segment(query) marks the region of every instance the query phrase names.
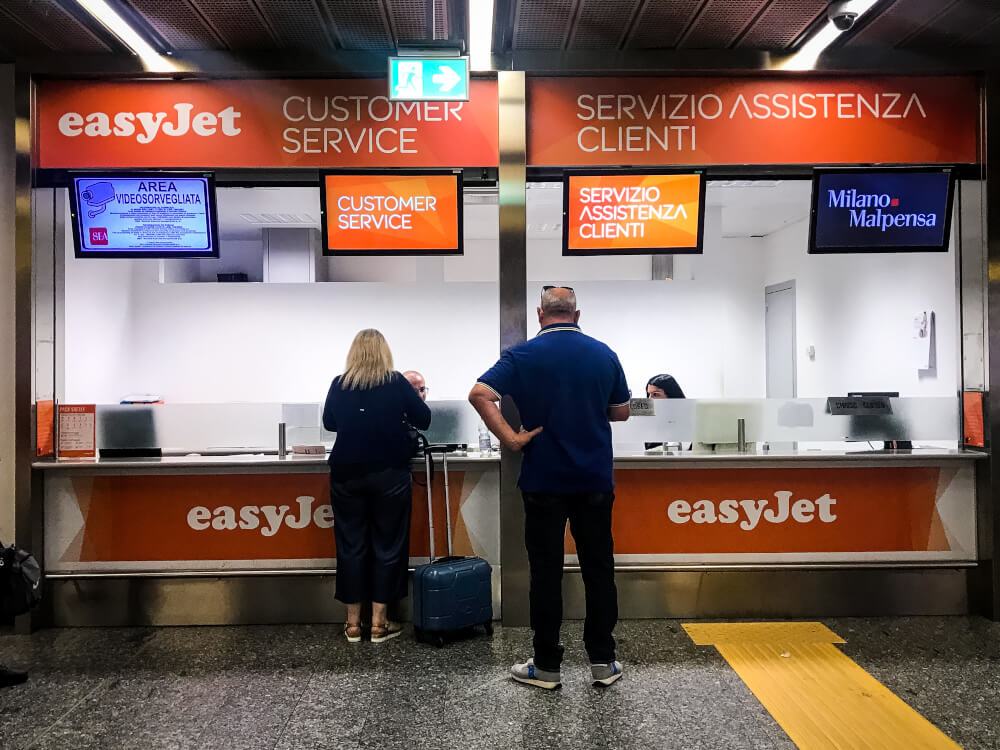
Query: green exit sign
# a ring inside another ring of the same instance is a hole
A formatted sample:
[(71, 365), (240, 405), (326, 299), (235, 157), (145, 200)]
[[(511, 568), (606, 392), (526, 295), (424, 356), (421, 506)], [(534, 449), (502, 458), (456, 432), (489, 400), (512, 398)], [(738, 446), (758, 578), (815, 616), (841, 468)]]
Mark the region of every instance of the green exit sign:
[(467, 101), (469, 97), (469, 57), (448, 58), (420, 57), (389, 57), (389, 99), (395, 101)]

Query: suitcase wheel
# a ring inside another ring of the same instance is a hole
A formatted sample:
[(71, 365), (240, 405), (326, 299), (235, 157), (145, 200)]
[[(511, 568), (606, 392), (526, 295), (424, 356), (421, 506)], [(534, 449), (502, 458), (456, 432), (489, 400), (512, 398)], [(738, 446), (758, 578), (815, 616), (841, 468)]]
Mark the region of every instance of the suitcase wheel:
[(430, 636), (430, 640), (433, 645), (438, 648), (442, 648), (445, 644), (445, 640), (443, 634), (439, 633), (435, 633)]
[(492, 636), (494, 632), (493, 623), (492, 621), (488, 621), (483, 623), (484, 631), (487, 636)]
[(420, 628), (415, 626), (414, 629), (414, 634), (415, 640), (419, 643), (424, 643), (425, 641), (424, 631)]

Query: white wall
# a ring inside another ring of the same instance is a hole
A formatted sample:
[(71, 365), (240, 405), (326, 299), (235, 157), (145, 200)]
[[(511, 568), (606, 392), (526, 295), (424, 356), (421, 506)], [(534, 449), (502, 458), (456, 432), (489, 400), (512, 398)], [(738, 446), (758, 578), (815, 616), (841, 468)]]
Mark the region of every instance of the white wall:
[[(535, 308), (542, 283), (563, 283), (577, 288), (585, 331), (605, 341), (620, 354), (633, 393), (641, 394), (650, 375), (671, 372), (690, 397), (764, 397), (765, 388), (764, 343), (764, 287), (791, 278), (797, 281), (799, 395), (819, 397), (852, 389), (898, 390), (907, 395), (952, 395), (957, 389), (957, 335), (953, 254), (808, 256), (806, 215), (809, 185), (805, 181), (797, 188), (785, 185), (771, 210), (760, 188), (749, 188), (771, 226), (785, 226), (764, 237), (724, 236), (727, 207), (744, 199), (739, 188), (728, 188), (721, 202), (708, 201), (704, 256), (675, 257), (673, 281), (652, 281), (649, 256), (564, 258), (561, 253), (561, 200), (558, 190), (529, 190), (528, 219), (529, 334), (535, 330)], [(387, 335), (399, 369), (418, 368), (427, 376), (433, 399), (464, 398), (471, 383), (497, 358), (498, 346), (496, 205), (466, 206), (466, 256), (443, 258), (333, 259), (334, 278), (353, 280), (319, 284), (159, 284), (156, 262), (76, 260), (68, 248), (66, 272), (67, 400), (114, 403), (127, 393), (154, 392), (173, 402), (321, 401), (332, 376), (341, 370), (349, 343), (358, 329), (374, 325)], [(912, 317), (926, 308), (937, 312), (937, 372), (920, 374), (911, 364)], [(816, 346), (815, 362), (805, 355), (808, 345)], [(226, 242), (250, 243), (245, 235)]]
[[(955, 396), (959, 381), (958, 361), (959, 357), (955, 257), (954, 249), (946, 253), (811, 255), (807, 253), (809, 224), (806, 219), (765, 237), (766, 257), (765, 285), (796, 280), (798, 397), (822, 397), (854, 390), (898, 391), (904, 396)], [(913, 352), (913, 318), (923, 311), (934, 311), (936, 316), (936, 371), (918, 371)], [(807, 181), (802, 187), (802, 201), (808, 206), (809, 188)], [(808, 346), (815, 346), (815, 360), (808, 359)]]
[(15, 195), (14, 74), (13, 65), (0, 65), (0, 541), (10, 544), (13, 540), (15, 481), (14, 471), (15, 459)]
[(537, 296), (543, 283), (562, 283), (575, 287), (581, 311), (581, 328), (607, 344), (618, 353), (633, 394), (644, 395), (646, 381), (655, 374), (672, 373), (689, 397), (763, 397), (764, 374), (763, 319), (763, 243), (755, 238), (722, 238), (720, 209), (708, 209), (704, 255), (687, 257), (675, 256), (675, 281), (651, 280), (650, 257), (561, 257), (561, 239), (529, 240), (529, 335), (537, 329)]

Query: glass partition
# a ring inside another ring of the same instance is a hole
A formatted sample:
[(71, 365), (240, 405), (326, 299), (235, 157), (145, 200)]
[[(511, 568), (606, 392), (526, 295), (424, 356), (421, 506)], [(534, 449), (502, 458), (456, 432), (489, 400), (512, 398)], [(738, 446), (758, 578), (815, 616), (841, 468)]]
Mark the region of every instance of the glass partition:
[[(97, 448), (102, 449), (158, 448), (166, 455), (199, 454), (249, 454), (276, 453), (278, 445), (278, 424), (286, 424), (286, 448), (291, 451), (296, 446), (332, 446), (337, 436), (321, 428), (321, 403), (309, 403), (184, 403), (156, 404), (102, 404), (97, 406)], [(478, 447), (479, 418), (467, 400), (428, 401), (432, 414), (431, 428), (425, 432), (430, 443)]]
[[(615, 442), (625, 454), (646, 442), (681, 443), (704, 451), (707, 446), (735, 446), (737, 419), (745, 419), (747, 441), (775, 448), (837, 447), (847, 450), (880, 448), (885, 441), (925, 441), (942, 448), (956, 448), (961, 440), (957, 395), (961, 389), (962, 337), (958, 267), (960, 220), (953, 221), (948, 252), (809, 255), (808, 248), (811, 181), (806, 179), (708, 180), (702, 254), (569, 257), (562, 255), (563, 199), (561, 182), (534, 182), (528, 186), (528, 304), (529, 336), (537, 329), (536, 307), (543, 284), (571, 285), (576, 290), (583, 331), (607, 343), (620, 357), (633, 397), (647, 396), (647, 382), (658, 374), (671, 374), (684, 393), (684, 400), (657, 405), (656, 418), (637, 417), (614, 428)], [(891, 394), (893, 414), (885, 417), (840, 417), (826, 413), (826, 397), (843, 397), (855, 392)]]
[(889, 398), (890, 413), (854, 416), (831, 413), (826, 399), (653, 399), (654, 415), (634, 416), (626, 422), (613, 424), (613, 438), (617, 455), (655, 454), (664, 450), (678, 452), (736, 452), (738, 448), (738, 421), (743, 419), (748, 452), (818, 449), (857, 451), (882, 450), (886, 441), (909, 441), (914, 449), (954, 449), (959, 439), (958, 400), (946, 397)]

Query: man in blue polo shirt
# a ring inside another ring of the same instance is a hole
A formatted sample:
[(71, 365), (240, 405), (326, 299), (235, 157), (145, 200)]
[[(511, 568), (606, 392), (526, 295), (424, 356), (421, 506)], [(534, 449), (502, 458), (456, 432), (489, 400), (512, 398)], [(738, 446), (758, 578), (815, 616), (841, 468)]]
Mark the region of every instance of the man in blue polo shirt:
[[(525, 506), (525, 539), (531, 574), (530, 600), (531, 624), (534, 634), (534, 658), (511, 668), (514, 680), (549, 689), (559, 687), (563, 649), (559, 642), (562, 613), (561, 583), (564, 561), (564, 538), (567, 519), (574, 538), (585, 585), (586, 611), (584, 637), (595, 685), (610, 685), (622, 676), (622, 664), (615, 659), (614, 627), (617, 621), (617, 592), (614, 580), (613, 542), (611, 525), (614, 481), (610, 421), (625, 421), (629, 414), (629, 393), (621, 364), (611, 348), (581, 332), (575, 293), (571, 287), (544, 287), (538, 314), (541, 330), (537, 336), (504, 352), (498, 362), (475, 384), (468, 398), (488, 427), (506, 448), (524, 453), (519, 483)], [(497, 405), (503, 395), (509, 395), (518, 407), (523, 427), (516, 433), (501, 415)]]

